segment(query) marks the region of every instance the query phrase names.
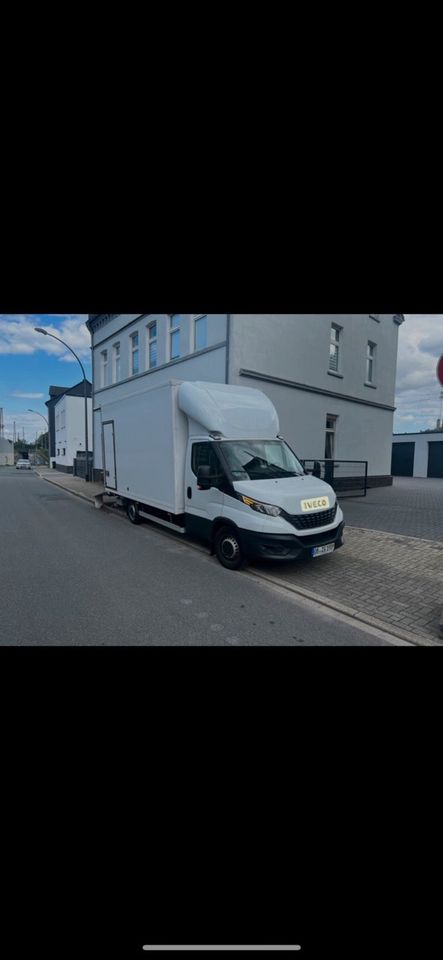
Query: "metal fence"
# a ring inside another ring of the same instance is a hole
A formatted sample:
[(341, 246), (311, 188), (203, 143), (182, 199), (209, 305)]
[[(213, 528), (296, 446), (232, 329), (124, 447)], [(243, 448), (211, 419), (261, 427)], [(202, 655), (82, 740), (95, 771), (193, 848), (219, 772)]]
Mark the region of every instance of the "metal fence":
[(327, 482), (334, 490), (339, 498), (349, 497), (366, 496), (368, 481), (368, 461), (332, 460), (300, 460), (306, 472)]
[[(73, 461), (73, 475), (85, 479), (86, 477), (86, 456), (84, 451), (77, 451), (76, 456)], [(92, 476), (93, 456), (92, 452), (89, 452), (88, 456), (88, 460), (89, 476)]]

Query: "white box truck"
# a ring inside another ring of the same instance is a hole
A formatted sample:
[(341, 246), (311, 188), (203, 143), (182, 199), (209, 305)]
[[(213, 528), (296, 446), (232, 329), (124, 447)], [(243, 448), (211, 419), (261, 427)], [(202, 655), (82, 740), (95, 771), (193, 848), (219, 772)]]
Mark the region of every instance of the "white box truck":
[(319, 556), (333, 552), (343, 544), (344, 519), (333, 489), (323, 481), (305, 473), (294, 452), (279, 435), (279, 420), (273, 404), (261, 391), (240, 386), (197, 382), (171, 381), (162, 385), (100, 405), (105, 490), (121, 499), (133, 524), (145, 518), (185, 534), (207, 541), (223, 566), (236, 570), (247, 557), (280, 560)]

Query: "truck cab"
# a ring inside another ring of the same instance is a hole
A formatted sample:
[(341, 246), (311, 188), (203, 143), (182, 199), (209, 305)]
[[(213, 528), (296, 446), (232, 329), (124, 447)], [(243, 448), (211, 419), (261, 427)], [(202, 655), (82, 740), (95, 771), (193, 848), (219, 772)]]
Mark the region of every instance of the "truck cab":
[(186, 530), (190, 535), (208, 540), (222, 565), (231, 569), (237, 569), (245, 559), (289, 560), (331, 553), (343, 544), (344, 518), (332, 488), (319, 479), (306, 474), (299, 460), (282, 438), (258, 439), (230, 439), (200, 436), (189, 440), (186, 461)]

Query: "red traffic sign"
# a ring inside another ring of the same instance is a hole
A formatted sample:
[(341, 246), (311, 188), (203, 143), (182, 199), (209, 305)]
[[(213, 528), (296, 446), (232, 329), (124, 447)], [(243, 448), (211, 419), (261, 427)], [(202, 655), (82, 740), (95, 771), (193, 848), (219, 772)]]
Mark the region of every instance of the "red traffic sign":
[(442, 355), (439, 360), (437, 366), (437, 377), (441, 385), (443, 386), (443, 355)]

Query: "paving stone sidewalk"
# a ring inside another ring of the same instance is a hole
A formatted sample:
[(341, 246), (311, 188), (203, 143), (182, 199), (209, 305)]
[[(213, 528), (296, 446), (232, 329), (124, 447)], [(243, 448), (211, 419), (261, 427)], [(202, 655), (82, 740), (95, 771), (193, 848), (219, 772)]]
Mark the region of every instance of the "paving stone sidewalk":
[(333, 555), (289, 564), (254, 564), (254, 572), (276, 576), (287, 584), (344, 605), (370, 618), (378, 620), (391, 627), (406, 631), (426, 641), (443, 642), (440, 625), (443, 602), (443, 544), (374, 530), (345, 527), (345, 545)]
[[(263, 563), (251, 565), (253, 572), (275, 577), (309, 595), (325, 598), (357, 612), (368, 622), (375, 620), (392, 629), (407, 632), (424, 642), (443, 643), (441, 624), (443, 605), (443, 543), (348, 525), (345, 529), (345, 545), (332, 556), (319, 557), (314, 560), (279, 564)], [(52, 483), (93, 502), (96, 495), (103, 494), (103, 485), (39, 467), (37, 473)]]

